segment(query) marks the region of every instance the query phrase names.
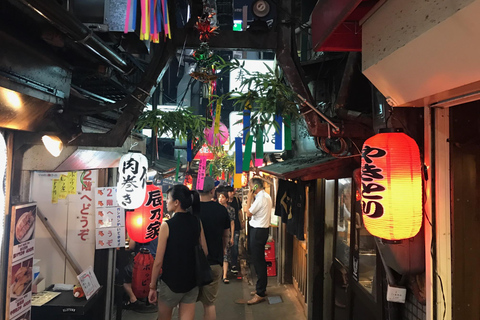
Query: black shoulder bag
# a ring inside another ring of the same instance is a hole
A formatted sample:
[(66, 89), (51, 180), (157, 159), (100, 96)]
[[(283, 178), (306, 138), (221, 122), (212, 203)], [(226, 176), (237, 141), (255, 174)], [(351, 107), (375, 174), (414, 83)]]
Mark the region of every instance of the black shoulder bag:
[[(195, 252), (195, 268), (196, 282), (197, 286), (203, 286), (213, 282), (212, 271), (209, 263), (201, 245), (199, 240), (198, 243), (194, 248)], [(199, 238), (201, 234), (200, 219), (197, 217), (199, 228)]]

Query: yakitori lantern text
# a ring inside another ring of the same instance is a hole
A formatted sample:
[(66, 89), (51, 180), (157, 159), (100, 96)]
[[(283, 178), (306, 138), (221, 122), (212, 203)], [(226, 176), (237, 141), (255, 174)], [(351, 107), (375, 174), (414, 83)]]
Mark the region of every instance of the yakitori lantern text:
[(422, 188), (421, 165), (418, 146), (413, 139), (401, 132), (387, 132), (378, 134), (365, 141), (362, 151), (361, 170), (361, 178), (362, 186), (361, 190), (363, 218), (366, 229), (373, 235), (388, 240), (400, 240), (413, 237), (419, 232), (422, 224)]

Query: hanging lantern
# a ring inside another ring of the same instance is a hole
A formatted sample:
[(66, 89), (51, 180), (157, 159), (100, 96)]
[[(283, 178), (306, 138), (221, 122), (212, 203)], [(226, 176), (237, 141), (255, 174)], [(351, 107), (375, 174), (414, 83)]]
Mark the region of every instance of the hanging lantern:
[(158, 235), (163, 216), (163, 198), (162, 191), (151, 182), (147, 183), (146, 193), (143, 204), (142, 206), (132, 211), (127, 211), (126, 218), (126, 226), (129, 237), (136, 242), (141, 243), (145, 243), (154, 240)]
[(389, 240), (400, 240), (413, 237), (418, 233), (422, 224), (422, 185), (420, 156), (418, 147), (415, 141), (402, 132), (382, 132), (365, 141), (362, 152), (361, 171), (362, 189), (361, 187), (363, 219), (365, 227), (372, 235)]
[(185, 175), (184, 183), (183, 184), (190, 190), (192, 190), (193, 186), (193, 179), (191, 175), (187, 174), (188, 175)]
[(148, 162), (146, 157), (139, 152), (130, 151), (130, 152), (122, 156), (119, 162), (119, 178), (117, 186), (117, 202), (122, 208), (129, 209), (135, 209), (140, 207), (143, 203), (145, 196)]
[(228, 128), (222, 123), (220, 121), (219, 126), (219, 132), (218, 134), (214, 134), (214, 126), (205, 128), (204, 130), (204, 134), (205, 138), (209, 145), (217, 146), (221, 146), (222, 145), (228, 140), (229, 136)]
[(241, 180), (242, 187), (246, 187), (248, 185), (249, 177), (249, 172), (247, 171), (245, 171), (242, 173)]

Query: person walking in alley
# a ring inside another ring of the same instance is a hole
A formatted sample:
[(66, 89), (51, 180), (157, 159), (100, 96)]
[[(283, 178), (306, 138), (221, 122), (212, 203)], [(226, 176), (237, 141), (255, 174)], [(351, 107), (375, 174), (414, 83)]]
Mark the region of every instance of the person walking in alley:
[[(195, 268), (191, 267), (195, 264), (194, 251), (195, 246), (200, 243), (206, 254), (208, 250), (202, 225), (199, 219), (194, 215), (199, 209), (199, 197), (197, 191), (191, 191), (183, 185), (175, 185), (167, 191), (167, 210), (172, 213), (172, 218), (161, 225), (158, 240), (157, 254), (154, 262), (148, 298), (150, 303), (158, 302), (159, 320), (170, 320), (174, 306), (179, 305), (179, 320), (194, 320), (195, 306), (199, 290), (196, 284)], [(162, 273), (157, 298), (157, 280), (162, 269)], [(191, 206), (193, 214), (187, 211)]]
[(223, 266), (223, 273), (222, 280), (224, 284), (229, 284), (229, 280), (227, 276), (228, 274), (228, 267), (230, 262), (231, 264), (232, 249), (234, 238), (234, 230), (235, 226), (234, 222), (235, 216), (235, 209), (228, 205), (228, 193), (224, 187), (219, 187), (216, 192), (218, 201), (219, 205), (220, 204), (226, 208), (229, 215), (230, 221), (230, 225), (229, 242), (226, 248), (224, 253)]
[(252, 218), (249, 222), (251, 228), (249, 237), (250, 243), (251, 256), (257, 277), (256, 291), (252, 292), (253, 296), (251, 300), (247, 301), (248, 305), (259, 303), (265, 300), (266, 292), (266, 288), (268, 280), (267, 275), (267, 264), (265, 258), (265, 246), (268, 239), (271, 215), (272, 203), (271, 197), (264, 191), (263, 181), (259, 178), (252, 178), (249, 183), (250, 190), (247, 197), (246, 210), (247, 217)]
[(206, 176), (204, 182), (203, 190), (199, 191), (200, 195), (200, 209), (199, 216), (203, 224), (208, 251), (207, 257), (212, 270), (213, 282), (205, 286), (201, 287), (198, 297), (198, 301), (201, 301), (204, 307), (204, 320), (216, 320), (216, 312), (215, 303), (219, 287), (219, 283), (222, 276), (222, 268), (225, 249), (229, 240), (230, 224), (230, 219), (226, 208), (218, 203), (212, 200), (215, 192), (215, 186), (213, 178)]
[(228, 205), (234, 208), (235, 212), (234, 225), (234, 241), (233, 245), (231, 249), (231, 273), (237, 276), (239, 268), (238, 261), (239, 247), (238, 249), (241, 228), (243, 230), (244, 225), (241, 200), (240, 200), (235, 196), (235, 192), (234, 188), (230, 186), (226, 186), (225, 188), (228, 193)]

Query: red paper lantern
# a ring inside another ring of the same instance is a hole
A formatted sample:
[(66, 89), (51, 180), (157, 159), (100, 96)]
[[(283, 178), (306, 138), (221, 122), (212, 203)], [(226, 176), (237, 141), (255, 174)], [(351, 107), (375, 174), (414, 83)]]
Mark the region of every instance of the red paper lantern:
[(365, 141), (362, 152), (361, 170), (362, 189), (361, 187), (363, 219), (365, 227), (372, 235), (389, 240), (400, 240), (413, 237), (419, 232), (422, 224), (422, 188), (421, 165), (419, 150), (415, 141), (402, 132), (386, 132), (380, 133)]
[(136, 242), (143, 243), (154, 240), (158, 235), (163, 216), (163, 195), (161, 189), (157, 187), (150, 182), (148, 182), (146, 188), (146, 195), (142, 206), (132, 211), (127, 211), (126, 218), (126, 226), (129, 237)]
[(192, 190), (193, 184), (193, 179), (191, 175), (187, 174), (185, 177), (184, 182), (183, 184), (190, 190)]

